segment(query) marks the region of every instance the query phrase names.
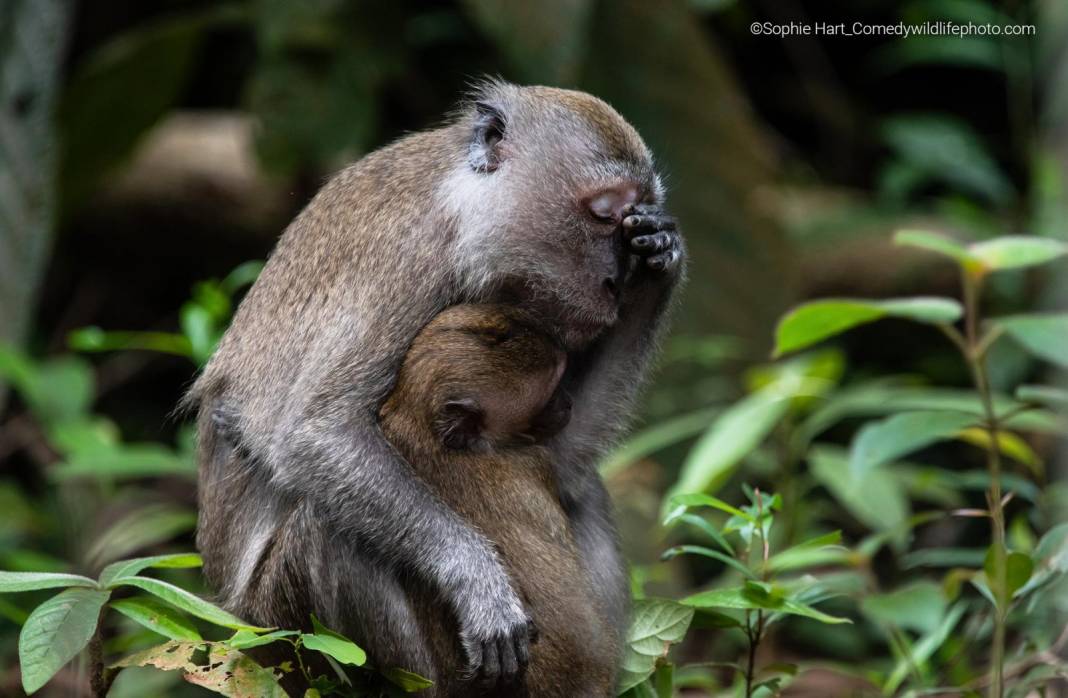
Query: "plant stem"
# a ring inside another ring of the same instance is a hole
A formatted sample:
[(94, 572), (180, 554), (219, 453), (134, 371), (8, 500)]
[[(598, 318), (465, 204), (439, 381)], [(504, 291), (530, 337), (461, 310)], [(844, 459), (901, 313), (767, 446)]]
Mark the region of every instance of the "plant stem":
[(1001, 463), (999, 445), (999, 421), (994, 407), (985, 356), (992, 340), (981, 340), (978, 335), (978, 299), (980, 288), (980, 279), (965, 271), (963, 275), (963, 288), (965, 307), (966, 352), (965, 357), (971, 369), (976, 388), (980, 396), (990, 443), (987, 451), (990, 485), (987, 497), (991, 521), (993, 549), (993, 579), (987, 580), (996, 600), (994, 616), (994, 632), (990, 658), (992, 677), (990, 695), (994, 698), (1002, 698), (1004, 691), (1003, 667), (1005, 646), (1007, 606), (1009, 601), (1004, 592), (1007, 588), (1006, 565), (1005, 529), (1001, 480)]
[(746, 632), (748, 639), (748, 652), (747, 665), (745, 675), (745, 694), (746, 698), (750, 698), (752, 694), (753, 684), (755, 677), (755, 662), (757, 649), (759, 645), (763, 631), (764, 619), (762, 610), (757, 610), (757, 620), (755, 630), (750, 620), (750, 612), (747, 610), (747, 625)]

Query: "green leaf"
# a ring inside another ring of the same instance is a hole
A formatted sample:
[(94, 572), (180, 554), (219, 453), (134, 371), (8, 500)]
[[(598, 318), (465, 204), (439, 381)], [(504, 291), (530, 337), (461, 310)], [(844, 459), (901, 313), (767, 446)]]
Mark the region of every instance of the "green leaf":
[(163, 581), (144, 577), (131, 576), (116, 579), (111, 582), (111, 587), (126, 586), (133, 586), (148, 592), (172, 605), (193, 615), (216, 625), (233, 629), (246, 629), (256, 631), (266, 631), (271, 629), (252, 625), (185, 590)]
[(50, 475), (55, 479), (61, 481), (77, 477), (92, 477), (105, 479), (122, 478), (151, 477), (173, 475), (196, 476), (196, 464), (191, 458), (174, 453), (171, 449), (152, 443), (144, 444), (123, 444), (114, 448), (74, 454), (65, 462), (57, 465)]
[(673, 601), (658, 599), (643, 599), (635, 601), (631, 616), (631, 623), (627, 636), (618, 688), (619, 694), (640, 684), (653, 674), (658, 661), (665, 657), (673, 644), (680, 642), (686, 634), (694, 615), (694, 609)]
[(718, 560), (740, 572), (744, 577), (755, 578), (754, 573), (737, 559), (723, 553), (702, 546), (690, 545), (680, 545), (668, 549), (662, 554), (661, 559), (666, 561), (680, 555), (687, 554), (694, 554)]
[(120, 518), (110, 525), (104, 533), (97, 537), (86, 554), (86, 560), (90, 563), (96, 565), (120, 559), (134, 552), (171, 540), (177, 535), (194, 530), (196, 525), (196, 512), (191, 510), (164, 504), (156, 504), (141, 507)]
[(895, 233), (893, 239), (895, 244), (903, 246), (913, 247), (937, 253), (950, 258), (964, 266), (971, 258), (965, 246), (945, 236), (920, 230), (902, 230)]
[(148, 629), (172, 640), (196, 641), (202, 639), (192, 622), (182, 614), (169, 606), (151, 597), (133, 597), (111, 602), (111, 607)]
[(324, 653), (343, 663), (358, 666), (362, 666), (366, 661), (366, 653), (354, 643), (340, 634), (321, 625), (317, 618), (313, 614), (312, 618), (314, 633), (301, 635), (304, 647)]
[(63, 587), (74, 587), (97, 588), (97, 582), (87, 577), (73, 574), (37, 572), (20, 572), (0, 571), (0, 593), (8, 593), (38, 590)]
[(944, 298), (917, 297), (887, 300), (839, 299), (818, 300), (798, 306), (781, 319), (776, 332), (775, 357), (801, 349), (860, 325), (890, 317), (902, 318), (930, 324), (950, 324), (957, 321), (962, 315), (962, 308), (956, 301)]
[(699, 493), (686, 493), (672, 496), (669, 501), (672, 511), (664, 520), (665, 525), (670, 524), (677, 516), (690, 507), (710, 507), (754, 523), (756, 518), (742, 510), (727, 503), (720, 499), (710, 495)]
[(890, 469), (877, 469), (856, 475), (851, 474), (844, 452), (836, 448), (821, 446), (812, 449), (809, 454), (809, 462), (814, 476), (858, 520), (874, 530), (894, 533), (893, 540), (900, 543), (908, 533), (908, 528), (905, 524), (910, 512), (904, 486)]
[(181, 310), (179, 319), (183, 332), (190, 342), (192, 357), (199, 363), (203, 364), (211, 357), (221, 336), (221, 331), (211, 311), (201, 305), (191, 302), (184, 305)]
[(408, 693), (414, 693), (433, 686), (434, 682), (424, 677), (417, 674), (398, 667), (391, 667), (379, 671), (383, 676), (393, 684)]
[(1010, 598), (1029, 581), (1034, 570), (1034, 565), (1031, 557), (1024, 553), (1018, 552), (1012, 552), (1007, 556), (1006, 563), (1006, 580), (1007, 584), (1006, 595)]
[(713, 492), (723, 485), (733, 472), (741, 460), (762, 442), (788, 411), (792, 394), (775, 383), (748, 396), (723, 411), (704, 435), (700, 437), (685, 459), (676, 484), (668, 494), (667, 498), (682, 492)]
[(997, 318), (992, 321), (1006, 333), (1032, 353), (1040, 358), (1062, 367), (1068, 367), (1068, 313), (1049, 313), (1045, 314), (1028, 314)]
[(190, 358), (192, 349), (187, 337), (175, 333), (155, 332), (108, 331), (94, 326), (73, 330), (67, 337), (68, 346), (74, 351), (93, 352), (140, 350), (170, 354)]
[(671, 419), (639, 431), (611, 452), (602, 462), (599, 469), (603, 477), (607, 477), (629, 465), (666, 447), (692, 437), (705, 430), (723, 410), (719, 407), (700, 410)]
[[(1037, 476), (1042, 476), (1042, 462), (1038, 455), (1025, 440), (1016, 434), (1000, 429), (997, 433), (997, 448), (1004, 455), (1026, 466)], [(987, 450), (992, 449), (992, 441), (989, 433), (985, 428), (977, 427), (972, 427), (961, 431), (956, 437), (960, 440)]]
[(970, 245), (968, 249), (970, 256), (978, 261), (986, 271), (994, 271), (1034, 266), (1044, 264), (1068, 253), (1068, 244), (1058, 240), (1034, 236), (1004, 236)]
[(950, 633), (964, 615), (966, 607), (963, 603), (957, 603), (945, 615), (940, 625), (932, 631), (924, 636), (911, 648), (910, 657), (905, 657), (899, 660), (884, 686), (884, 691), (887, 695), (894, 694), (912, 667), (922, 665), (944, 644)]
[(20, 352), (5, 346), (0, 346), (0, 377), (6, 378), (15, 387), (34, 416), (47, 425), (52, 425), (86, 416), (95, 390), (92, 370), (88, 363), (79, 357), (67, 356), (40, 362), (33, 361)]
[(941, 623), (947, 604), (941, 585), (928, 581), (917, 581), (887, 593), (869, 595), (861, 601), (861, 611), (876, 624), (912, 630), (921, 633), (933, 632)]
[(1017, 388), (1015, 397), (1022, 402), (1045, 405), (1058, 410), (1068, 409), (1068, 390), (1042, 385), (1024, 385)]
[(184, 553), (138, 558), (115, 562), (102, 569), (99, 579), (100, 585), (104, 587), (113, 587), (117, 585), (116, 580), (135, 575), (145, 569), (158, 568), (184, 569), (201, 567), (203, 563), (201, 556), (194, 553)]
[(831, 616), (801, 602), (787, 598), (778, 598), (773, 595), (761, 595), (746, 587), (730, 587), (701, 592), (683, 599), (682, 603), (699, 608), (758, 609), (779, 613), (802, 616), (828, 624), (851, 623), (849, 619)]
[(27, 694), (31, 694), (46, 684), (63, 666), (77, 655), (88, 643), (95, 631), (101, 610), (110, 596), (110, 592), (83, 588), (67, 589), (41, 604), (30, 615), (19, 634), (19, 655), (23, 688)]
[(766, 569), (777, 572), (802, 569), (807, 567), (849, 563), (854, 553), (839, 545), (842, 539), (841, 531), (835, 531), (808, 540), (775, 554), (768, 561)]
[(288, 637), (296, 636), (302, 634), (298, 631), (284, 630), (275, 631), (264, 634), (257, 634), (248, 630), (239, 630), (230, 638), (225, 643), (233, 649), (247, 649), (267, 645)]
[(976, 417), (970, 414), (938, 411), (919, 411), (898, 414), (882, 420), (866, 424), (858, 433), (851, 444), (849, 465), (851, 474), (860, 475), (886, 463), (936, 442), (953, 437), (976, 422)]
[(258, 277), (264, 266), (264, 262), (257, 260), (253, 260), (241, 264), (233, 269), (220, 283), (221, 290), (229, 296), (232, 296), (243, 287), (251, 285)]

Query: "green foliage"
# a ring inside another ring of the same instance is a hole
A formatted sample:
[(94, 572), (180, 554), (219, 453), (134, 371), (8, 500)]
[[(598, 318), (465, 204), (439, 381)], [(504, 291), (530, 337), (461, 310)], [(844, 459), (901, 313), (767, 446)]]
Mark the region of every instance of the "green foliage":
[[(850, 627), (850, 613), (889, 648), (890, 661), (870, 664), (865, 673), (885, 694), (990, 682), (993, 696), (1041, 684), (1037, 677), (1014, 687), (1003, 671), (1007, 656), (1047, 653), (1061, 632), (1039, 633), (1035, 612), (1064, 613), (1047, 595), (1065, 583), (1067, 531), (1062, 523), (1037, 539), (1032, 529), (1040, 519), (1023, 511), (1007, 527), (1005, 511), (1014, 497), (1036, 502), (1041, 494), (1028, 477), (1045, 478), (1042, 458), (1028, 432), (1063, 438), (1068, 427), (1060, 414), (1068, 403), (1064, 389), (1043, 385), (1020, 385), (1012, 399), (994, 392), (989, 377), (992, 349), (1001, 337), (1010, 337), (1037, 358), (1063, 366), (1068, 328), (1064, 314), (1017, 314), (982, 322), (978, 308), (984, 281), (994, 272), (1036, 267), (1066, 256), (1068, 246), (1058, 241), (1013, 235), (966, 245), (922, 230), (898, 233), (896, 242), (940, 255), (958, 265), (965, 303), (936, 298), (816, 300), (789, 312), (778, 324), (775, 355), (801, 350), (863, 324), (890, 317), (935, 325), (952, 343), (975, 382), (974, 390), (935, 388), (890, 375), (839, 387), (840, 371), (824, 372), (810, 355), (749, 373), (750, 394), (731, 406), (718, 408), (704, 433), (698, 436), (664, 502), (665, 524), (677, 536), (686, 530), (703, 541), (678, 543), (665, 551), (664, 560), (687, 558), (720, 569), (716, 584), (680, 599), (697, 611), (693, 625), (729, 629), (743, 636), (747, 660), (717, 664), (742, 695), (776, 694), (794, 675), (775, 674), (770, 685), (755, 664), (756, 648), (775, 623), (813, 621), (839, 628)], [(981, 518), (990, 524), (990, 543), (982, 548), (909, 548), (913, 529), (955, 517)], [(818, 486), (840, 506), (821, 512), (872, 533), (847, 546), (839, 532), (814, 531), (806, 540), (797, 535), (813, 523), (800, 517), (801, 498), (819, 494)], [(986, 472), (901, 462), (939, 449), (956, 453), (954, 442), (979, 448), (987, 457)], [(737, 506), (719, 496), (743, 461), (781, 488), (782, 498), (743, 486), (749, 503)], [(879, 589), (871, 568), (873, 557), (888, 543), (898, 568), (913, 574), (893, 589)], [(650, 666), (641, 688), (627, 695), (655, 695), (660, 687)], [(913, 514), (911, 501), (928, 501), (944, 509)], [(985, 491), (986, 507), (961, 506), (977, 491)], [(854, 430), (848, 450), (838, 445), (844, 428)], [(689, 668), (664, 661), (674, 676), (686, 676)], [(835, 613), (815, 607), (835, 596)], [(791, 529), (772, 528), (776, 519), (789, 521)], [(1013, 461), (1026, 469), (1022, 474), (1008, 471)], [(920, 571), (942, 570), (940, 580)]]

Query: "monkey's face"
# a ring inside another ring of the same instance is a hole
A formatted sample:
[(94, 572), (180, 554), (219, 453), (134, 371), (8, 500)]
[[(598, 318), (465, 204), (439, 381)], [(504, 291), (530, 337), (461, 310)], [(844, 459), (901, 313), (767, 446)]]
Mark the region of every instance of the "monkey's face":
[(621, 225), (625, 206), (660, 201), (663, 191), (652, 165), (651, 154), (632, 127), (604, 102), (585, 94), (555, 89), (502, 86), (474, 105), (469, 128), (468, 166), (474, 171), (464, 185), (471, 197), (467, 211), (493, 223), (468, 232), (461, 221), (461, 245), (473, 265), (475, 278), (489, 278), (491, 269), (506, 297), (514, 298), (545, 321), (569, 349), (581, 348), (615, 321), (629, 263)]
[(531, 443), (556, 433), (567, 424), (570, 414), (570, 400), (557, 388), (566, 365), (566, 354), (549, 336), (535, 328), (529, 316), (514, 308), (488, 305), (462, 305), (451, 308), (438, 315), (417, 337), (402, 367), (396, 390), (405, 392), (405, 400), (418, 404), (435, 436), (447, 447), (455, 449), (479, 449)]

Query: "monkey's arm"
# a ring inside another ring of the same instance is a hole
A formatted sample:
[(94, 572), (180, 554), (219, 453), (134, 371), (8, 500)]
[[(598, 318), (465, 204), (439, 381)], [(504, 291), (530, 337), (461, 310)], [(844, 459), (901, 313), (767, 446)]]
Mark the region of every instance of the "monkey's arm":
[(351, 410), (355, 416), (338, 426), (336, 417), (339, 404), (305, 421), (289, 435), (288, 465), (276, 474), (275, 483), (288, 493), (316, 501), (318, 512), (336, 535), (345, 536), (388, 564), (421, 577), (438, 590), (455, 611), (470, 671), (477, 671), (487, 679), (514, 675), (528, 660), (532, 626), (491, 543), (433, 495), (383, 435), (369, 410)]
[(608, 605), (606, 611), (622, 631), (630, 593), (611, 514), (611, 503), (597, 470), (599, 460), (624, 429), (653, 356), (673, 292), (683, 274), (685, 248), (673, 220), (658, 209), (643, 206), (624, 219), (624, 238), (631, 268), (621, 298), (620, 316), (616, 324), (580, 357), (567, 384), (573, 403), (570, 423), (552, 442), (562, 502), (571, 520), (573, 534), (587, 564), (593, 582)]
[(554, 441), (554, 454), (563, 463), (591, 464), (601, 457), (623, 431), (654, 356), (673, 292), (683, 275), (685, 248), (674, 219), (653, 206), (637, 206), (623, 219), (623, 238), (629, 269), (621, 295), (618, 321), (588, 349), (573, 359), (566, 386), (571, 394), (573, 404), (570, 422)]

